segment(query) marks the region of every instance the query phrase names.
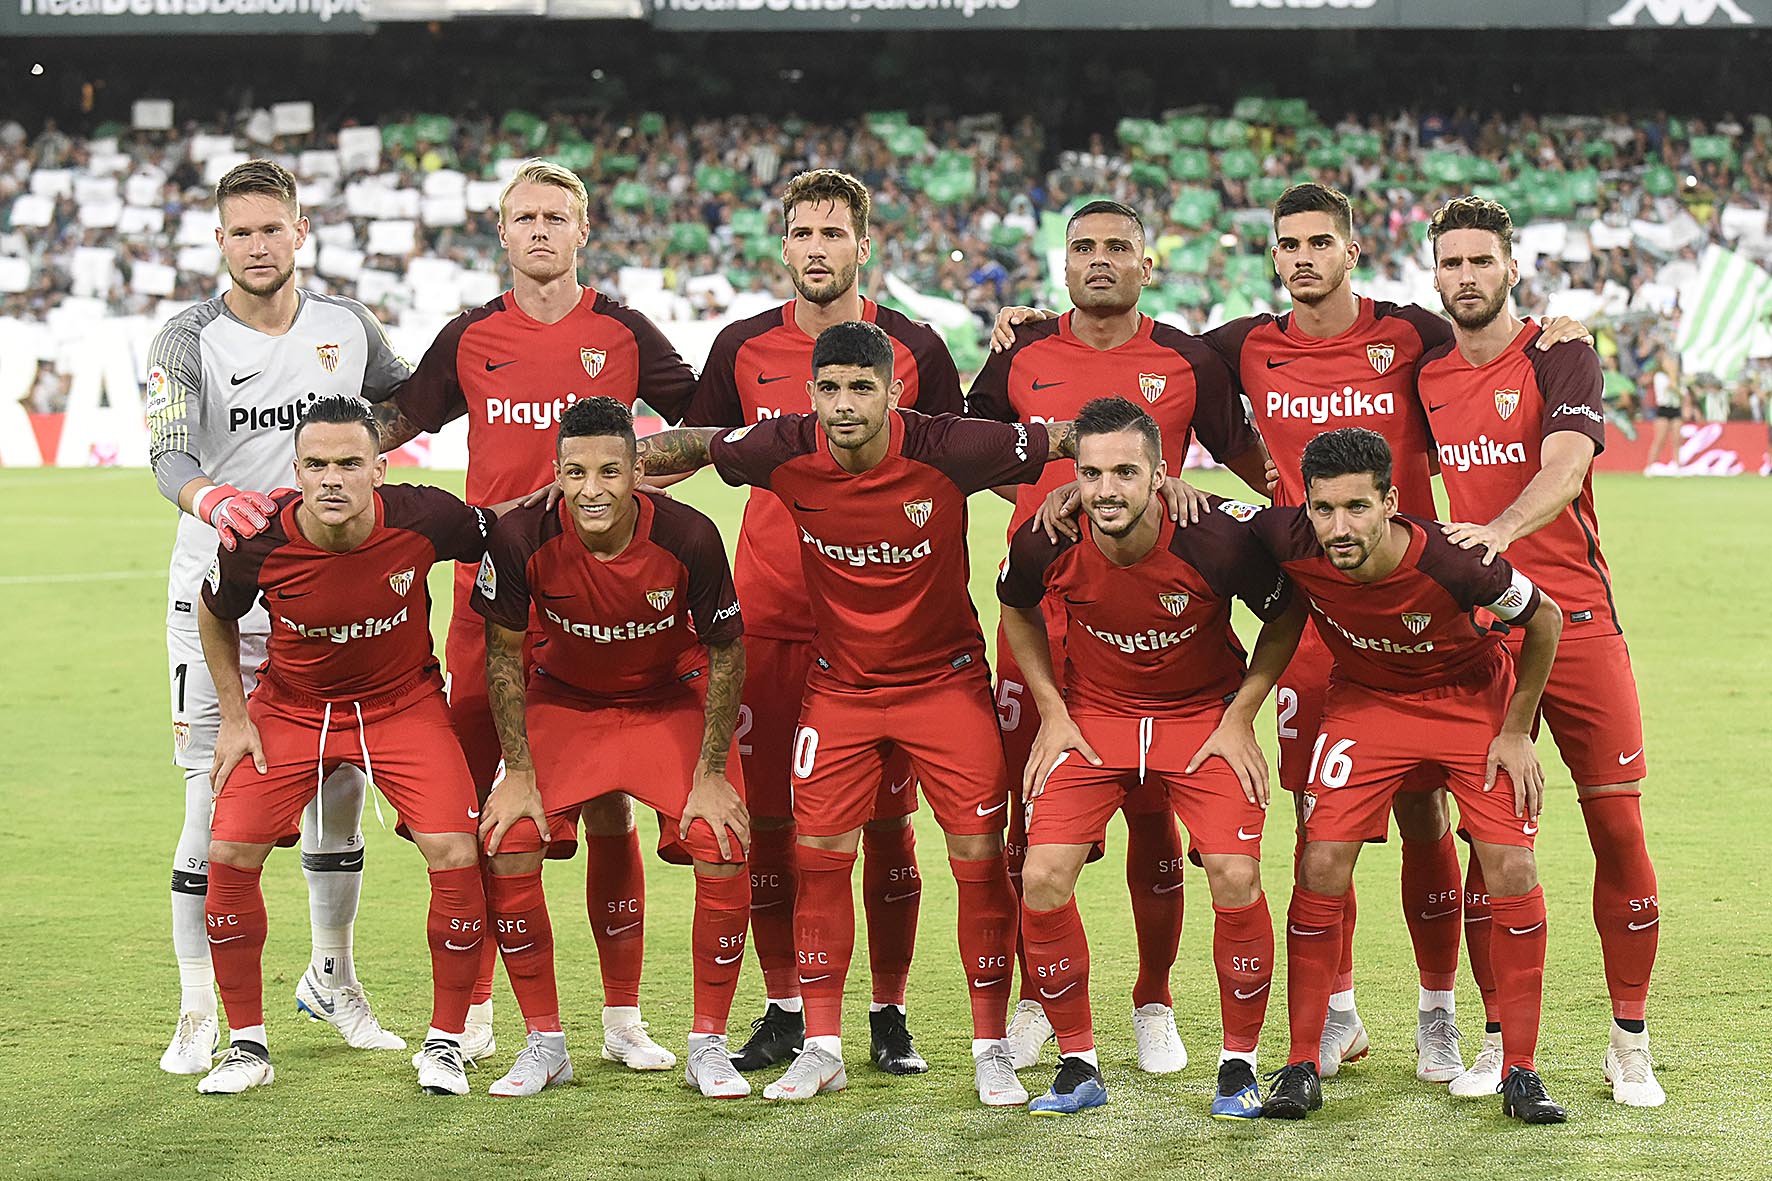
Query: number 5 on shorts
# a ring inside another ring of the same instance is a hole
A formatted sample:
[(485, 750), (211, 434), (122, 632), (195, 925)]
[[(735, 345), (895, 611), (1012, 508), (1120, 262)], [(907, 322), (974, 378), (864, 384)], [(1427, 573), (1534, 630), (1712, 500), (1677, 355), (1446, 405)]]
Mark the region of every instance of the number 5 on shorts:
[(1307, 781), (1333, 789), (1345, 786), (1352, 772), (1352, 763), (1348, 753), (1357, 741), (1352, 739), (1341, 739), (1328, 746), (1326, 754), (1325, 747), (1329, 742), (1328, 734), (1319, 734), (1315, 743)]
[(809, 778), (814, 768), (819, 737), (817, 731), (811, 727), (801, 726), (796, 730), (793, 752), (792, 771), (794, 776), (801, 779)]

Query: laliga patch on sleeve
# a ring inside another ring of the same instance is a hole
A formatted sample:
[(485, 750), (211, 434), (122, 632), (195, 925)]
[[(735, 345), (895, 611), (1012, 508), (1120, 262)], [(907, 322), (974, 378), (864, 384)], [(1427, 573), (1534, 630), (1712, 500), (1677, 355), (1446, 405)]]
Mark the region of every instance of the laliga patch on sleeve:
[(170, 402), (169, 384), (166, 372), (163, 367), (157, 365), (150, 368), (147, 376), (145, 413), (151, 415), (164, 410)]
[(496, 599), (496, 570), (491, 554), (483, 556), (476, 579), (476, 588), (488, 602)]
[(1262, 510), (1257, 506), (1240, 501), (1228, 500), (1218, 506), (1221, 511), (1240, 522), (1247, 522)]
[(212, 593), (219, 593), (221, 578), (219, 567), (219, 557), (213, 560), (206, 576), (206, 580)]
[(731, 430), (722, 437), (722, 441), (729, 444), (736, 443), (746, 436), (753, 429), (754, 423)]

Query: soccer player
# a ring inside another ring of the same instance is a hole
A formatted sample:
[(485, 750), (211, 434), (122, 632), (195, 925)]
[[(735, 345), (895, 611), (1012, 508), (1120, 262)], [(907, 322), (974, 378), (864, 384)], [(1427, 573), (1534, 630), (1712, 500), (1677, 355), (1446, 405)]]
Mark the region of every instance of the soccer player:
[[(207, 936), (230, 1028), (230, 1048), (197, 1087), (203, 1093), (238, 1093), (274, 1081), (262, 1008), (262, 955), (268, 924), (259, 877), (272, 847), (294, 843), (296, 821), (333, 768), (349, 763), (369, 776), (400, 812), (399, 831), (417, 845), (430, 869), (431, 899), (427, 923), (434, 993), (430, 1030), (415, 1060), (421, 1089), (434, 1095), (468, 1093), (460, 1042), (485, 932), (486, 908), (476, 861), (473, 784), (449, 725), (429, 625), (428, 569), (437, 561), (468, 560), (483, 549), (492, 511), (472, 508), (437, 488), (382, 484), (386, 467), (368, 403), (353, 395), (317, 397), (294, 432), (296, 490), (274, 495), (266, 528), (236, 547), (220, 549), (202, 591), (198, 627), (222, 713), (211, 778), (216, 790), (206, 910)], [(261, 601), (274, 619), (257, 683), (248, 699), (243, 687), (238, 620)]]
[[(626, 790), (659, 813), (662, 858), (694, 863), (696, 888), (692, 929), (694, 1015), (686, 1066), (686, 1080), (710, 1098), (740, 1097), (752, 1089), (727, 1056), (725, 1028), (741, 965), (749, 917), (748, 822), (738, 768), (727, 768), (745, 672), (739, 606), (719, 532), (704, 514), (658, 495), (636, 492), (640, 477), (631, 412), (617, 399), (593, 396), (567, 408), (557, 433), (560, 504), (519, 509), (499, 521), (478, 577), (471, 603), (487, 619), (487, 683), (504, 753), (505, 774), (488, 798), (481, 821), (491, 859), (489, 907), (507, 970), (530, 1033), (510, 1072), (488, 1089), (495, 1096), (531, 1095), (573, 1077), (559, 1015), (551, 930), (541, 877), (544, 823), (549, 856), (571, 856), (582, 804), (603, 794)], [(533, 605), (540, 610), (541, 651), (526, 678), (522, 651)]]
[[(1488, 565), (1444, 536), (1435, 520), (1399, 514), (1390, 448), (1381, 435), (1362, 428), (1343, 428), (1317, 435), (1303, 450), (1304, 507), (1275, 507), (1255, 515), (1253, 530), (1307, 599), (1334, 662), (1301, 805), (1305, 830), (1287, 922), (1290, 1053), (1264, 1104), (1264, 1116), (1298, 1120), (1322, 1105), (1318, 1066), (1327, 1001), (1339, 960), (1342, 914), (1361, 842), (1386, 839), (1393, 798), (1424, 763), (1440, 767), (1459, 807), (1459, 825), (1485, 869), (1495, 933), (1490, 952), (1504, 1032), (1503, 1112), (1529, 1123), (1563, 1122), (1566, 1113), (1550, 1100), (1534, 1066), (1546, 949), (1546, 911), (1533, 853), (1544, 782), (1529, 733), (1563, 625), (1559, 606), (1504, 560)], [(1497, 633), (1512, 626), (1525, 630), (1517, 665)], [(1474, 627), (1471, 613), (1481, 607), (1501, 621), (1494, 630)]]
[[(559, 165), (535, 158), (522, 164), (500, 195), (499, 237), (512, 265), (512, 288), (481, 307), (463, 313), (444, 328), (396, 396), (377, 409), (390, 448), (464, 415), (468, 416), (468, 499), (481, 503), (522, 495), (551, 480), (554, 431), (566, 407), (585, 396), (608, 395), (630, 405), (642, 397), (671, 421), (679, 420), (694, 390), (694, 373), (652, 323), (639, 313), (577, 281), (577, 255), (588, 239), (587, 191), (578, 176)], [(587, 906), (599, 919), (594, 929), (605, 992), (606, 1050), (634, 1069), (669, 1069), (676, 1058), (646, 1036), (638, 1006), (644, 943), (644, 890), (639, 840), (626, 795), (616, 793), (589, 800), (583, 812), (588, 847)], [(445, 646), (450, 712), (479, 792), (490, 790), (501, 752), (484, 685), (485, 623), (469, 604), (476, 570), (463, 565), (456, 572), (453, 612)], [(493, 951), (488, 944), (464, 1051), (476, 1061), (495, 1051), (491, 1009)]]
[[(250, 160), (229, 170), (216, 185), (217, 242), (230, 275), (229, 290), (182, 312), (162, 326), (149, 349), (146, 402), (151, 461), (159, 491), (182, 510), (169, 568), (167, 630), (175, 762), (185, 773), (185, 810), (170, 883), (173, 943), (181, 984), (181, 1016), (159, 1066), (174, 1074), (202, 1074), (209, 1069), (220, 1035), (203, 907), (208, 887), (211, 798), (209, 775), (220, 718), (219, 701), (196, 632), (198, 591), (219, 543), (229, 549), (266, 527), (274, 506), (265, 494), (286, 484), (292, 455), (290, 433), (316, 398), (333, 394), (384, 395), (409, 374), (370, 312), (354, 300), (306, 291), (295, 284), (295, 255), (309, 232), (291, 173), (269, 160)], [(346, 764), (325, 780), (301, 827), (302, 866), (309, 890), (313, 953), (295, 988), (297, 1008), (334, 1026), (354, 1049), (400, 1049), (406, 1043), (379, 1025), (354, 968), (353, 937), (365, 857), (360, 822), (365, 787), (361, 771)], [(240, 620), (240, 660), (234, 673), (250, 687), (264, 656), (270, 620), (255, 606)]]
[[(1430, 223), (1439, 291), (1454, 328), (1454, 342), (1429, 352), (1417, 375), (1455, 523), (1444, 526), (1447, 536), (1466, 549), (1482, 548), (1485, 563), (1502, 553), (1554, 596), (1568, 614), (1541, 709), (1575, 783), (1595, 859), (1593, 908), (1613, 1017), (1602, 1069), (1617, 1103), (1659, 1107), (1666, 1097), (1654, 1074), (1645, 1022), (1647, 993), (1658, 944), (1660, 915), (1655, 871), (1645, 845), (1640, 799), (1646, 764), (1637, 690), (1599, 539), (1591, 472), (1593, 459), (1605, 445), (1601, 370), (1593, 350), (1573, 344), (1534, 348), (1544, 330), (1511, 310), (1510, 294), (1517, 280), (1510, 216), (1503, 206), (1481, 197), (1464, 197), (1442, 206)], [(1501, 1069), (1495, 982), (1488, 954), (1494, 922), (1480, 923), (1467, 900), (1467, 943), (1490, 1020), (1483, 1050), (1467, 1075), (1453, 1082), (1453, 1094), (1492, 1093)], [(1482, 864), (1472, 859), (1466, 899), (1486, 895)]]
[[(1081, 537), (1054, 542), (1041, 530), (1017, 532), (997, 585), (1007, 640), (1040, 711), (1041, 725), (1021, 779), (1028, 812), (1022, 922), (1026, 968), (1057, 1032), (1061, 1061), (1052, 1089), (1029, 1106), (1035, 1114), (1067, 1114), (1107, 1102), (1091, 1026), (1088, 945), (1074, 897), (1076, 881), (1112, 813), (1130, 793), (1148, 785), (1188, 825), (1194, 858), (1207, 873), (1216, 916), (1213, 960), (1218, 973), (1224, 1036), (1212, 1113), (1223, 1119), (1255, 1118), (1262, 1114), (1255, 1055), (1273, 970), (1274, 933), (1260, 882), (1259, 846), (1268, 795), (1267, 767), (1252, 730), (1253, 717), (1294, 649), (1305, 616), (1279, 569), (1243, 523), (1254, 509), (1221, 500), (1192, 527), (1177, 527), (1156, 496), (1166, 474), (1161, 430), (1153, 417), (1122, 397), (1086, 402), (1075, 417), (1076, 462), (1084, 519)], [(1265, 623), (1249, 669), (1230, 623), (1231, 597), (1241, 598)], [(1053, 669), (1044, 603), (1063, 603), (1065, 680), (1062, 691)], [(1127, 827), (1174, 824), (1166, 815), (1129, 815)]]
[[(1266, 495), (1265, 452), (1250, 428), (1223, 362), (1201, 340), (1140, 313), (1137, 305), (1154, 263), (1145, 250), (1144, 228), (1134, 208), (1101, 199), (1078, 208), (1066, 227), (1065, 278), (1073, 310), (1058, 318), (1020, 327), (1009, 350), (993, 354), (968, 392), (968, 413), (1005, 422), (1070, 420), (1094, 396), (1118, 393), (1147, 405), (1161, 432), (1167, 470), (1179, 473), (1194, 435), (1261, 494)], [(1170, 979), (1181, 933), (1183, 844), (1167, 799), (1154, 779), (1146, 789), (1126, 793), (1127, 877), (1139, 953), (1139, 971), (1131, 994), (1139, 1068), (1159, 1074), (1180, 1070), (1188, 1059), (1175, 1025)], [(996, 703), (1011, 775), (1021, 772), (1042, 722), (1038, 704), (1006, 638), (1006, 623), (999, 630)], [(1052, 1032), (1026, 964), (1022, 965), (1021, 992), (1008, 1032), (1016, 1069), (1032, 1067)], [(1074, 464), (1055, 461), (1037, 483), (1016, 488), (1008, 538), (1011, 545), (1051, 492), (1077, 478)], [(1055, 599), (1046, 606), (1045, 630), (1052, 644), (1049, 664), (1061, 670), (1066, 611)], [(1009, 825), (1010, 878), (1019, 884), (1027, 845), (1020, 808), (1013, 810)]]
[(947, 838), (949, 861), (959, 885), (959, 942), (971, 1000), (976, 1089), (983, 1104), (1022, 1105), (1028, 1097), (1014, 1075), (1003, 1039), (1017, 914), (1001, 836), (1010, 794), (976, 615), (968, 591), (966, 496), (988, 487), (1033, 481), (1055, 454), (1070, 454), (1070, 424), (1004, 424), (893, 409), (901, 390), (891, 339), (875, 325), (853, 321), (824, 330), (816, 342), (809, 390), (814, 414), (788, 415), (724, 432), (703, 429), (667, 431), (640, 441), (647, 474), (689, 471), (711, 463), (725, 481), (769, 489), (792, 514), (815, 628), (814, 658), (793, 743), (793, 809), (797, 832), (796, 958), (806, 1020), (805, 1046), (785, 1075), (764, 1089), (766, 1098), (801, 1100), (846, 1086), (840, 1036), (841, 1000), (855, 941), (851, 876), (863, 824), (873, 814), (886, 751), (903, 749)]
[[(873, 322), (891, 338), (895, 378), (904, 383), (899, 405), (928, 415), (962, 412), (959, 376), (944, 343), (933, 329), (862, 297), (856, 277), (871, 255), (869, 189), (853, 176), (828, 168), (795, 175), (783, 191), (783, 260), (797, 294), (788, 304), (725, 326), (715, 340), (684, 422), (690, 426), (735, 428), (812, 408), (806, 393), (815, 338), (827, 327), (849, 321)], [(813, 661), (813, 629), (795, 529), (787, 509), (765, 489), (755, 489), (748, 499), (736, 551), (735, 578), (745, 610), (748, 686), (739, 733), (753, 837), (750, 856), (752, 944), (764, 976), (767, 1009), (734, 1061), (741, 1071), (757, 1070), (785, 1060), (803, 1045), (804, 1018), (794, 950), (795, 838), (790, 801), (791, 747), (803, 688)], [(863, 827), (863, 887), (873, 991), (870, 1012), (872, 1062), (882, 1070), (899, 1075), (927, 1070), (906, 1026), (905, 990), (919, 915), (921, 884), (910, 815), (917, 805), (908, 761), (900, 751), (889, 759), (872, 817)]]

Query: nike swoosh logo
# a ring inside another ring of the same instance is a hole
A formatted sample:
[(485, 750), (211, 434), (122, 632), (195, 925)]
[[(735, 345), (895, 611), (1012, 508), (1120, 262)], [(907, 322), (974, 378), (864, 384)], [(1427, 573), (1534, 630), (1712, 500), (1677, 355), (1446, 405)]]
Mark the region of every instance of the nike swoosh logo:
[(889, 792), (894, 795), (902, 793), (903, 790), (910, 785), (914, 776), (912, 776), (899, 783), (895, 784), (889, 786)]
[(1041, 996), (1046, 999), (1057, 999), (1075, 987), (1077, 982), (1073, 981), (1061, 989), (1055, 992), (1050, 992), (1041, 987), (1040, 992)]
[(536, 945), (532, 942), (516, 947), (506, 947), (500, 944), (500, 952), (507, 955), (519, 953)]
[(1006, 980), (1001, 976), (984, 981), (973, 979), (971, 983), (974, 988), (986, 988)]
[(730, 957), (724, 957), (716, 956), (714, 963), (724, 965), (736, 962), (743, 958), (743, 953), (742, 951)]
[(830, 978), (831, 974), (822, 974), (814, 977), (799, 976), (799, 982), (804, 985)]
[(1288, 927), (1291, 934), (1303, 937), (1318, 936), (1326, 933), (1326, 929), (1307, 930), (1298, 928), (1295, 924)]
[(280, 590), (275, 592), (275, 596), (280, 600), (284, 600), (305, 597), (314, 592), (289, 592)]
[(1246, 841), (1258, 840), (1261, 836), (1261, 832), (1253, 833), (1247, 833), (1240, 825), (1236, 834), (1239, 840)]
[(328, 1016), (335, 1015), (335, 1002), (321, 998), (317, 991), (313, 998), (318, 1004), (320, 1009)]
[(243, 934), (221, 939), (217, 939), (212, 936), (208, 938), (208, 942), (213, 945), (223, 944), (245, 938)]
[(883, 897), (883, 902), (888, 903), (905, 900), (919, 896), (921, 892), (919, 889), (905, 894), (888, 894)]
[(1437, 405), (1431, 405), (1427, 407), (1429, 412), (1436, 412), (1445, 408), (1451, 404), (1449, 403), (1444, 403)]
[(827, 511), (827, 508), (806, 506), (794, 499), (793, 503), (796, 510), (809, 513), (814, 513)]
[(1660, 922), (1658, 917), (1647, 922), (1641, 924), (1633, 922), (1627, 924), (1627, 928), (1632, 931), (1639, 931), (1647, 929), (1656, 925)]
[(760, 371), (756, 380), (758, 385), (765, 385), (787, 379), (792, 375), (765, 376)]
[(1640, 747), (1637, 751), (1627, 755), (1622, 754), (1618, 756), (1618, 762), (1620, 766), (1627, 765), (1643, 754), (1645, 747)]
[(1067, 383), (1065, 381), (1047, 382), (1034, 381), (1031, 386), (1032, 390), (1039, 391), (1060, 386)]
[(1233, 995), (1235, 999), (1242, 1000), (1247, 1000), (1252, 999), (1257, 996), (1270, 987), (1271, 981), (1262, 985), (1257, 988), (1246, 993), (1240, 989), (1233, 989)]
[(481, 813), (478, 809), (469, 808), (466, 813), (470, 819), (476, 819), (480, 817)]
[(1063, 601), (1068, 605), (1087, 605), (1092, 604), (1098, 600), (1092, 599), (1077, 599), (1065, 594)]
[(1540, 828), (1535, 824), (1527, 823), (1522, 826), (1522, 830), (1523, 834), (1528, 836), (1535, 835)]
[(1152, 888), (1152, 892), (1159, 895), (1170, 893), (1183, 888), (1185, 882), (1177, 882), (1170, 884), (1154, 884)]
[(641, 921), (637, 921), (627, 924), (618, 928), (606, 926), (605, 930), (607, 935), (611, 937), (615, 936), (641, 925)]
[(1422, 912), (1420, 916), (1421, 920), (1430, 920), (1453, 915), (1460, 913), (1458, 908), (1454, 908), (1438, 912)]
[(359, 870), (362, 868), (364, 858), (361, 852), (353, 860), (342, 860), (337, 863), (340, 870), (348, 871)]
[(1275, 361), (1270, 358), (1266, 360), (1266, 365), (1268, 369), (1275, 369), (1292, 363), (1296, 358), (1289, 359), (1285, 361)]
[(557, 600), (568, 599), (573, 597), (572, 593), (556, 594), (545, 592), (541, 592), (541, 597), (548, 600)]
[(230, 376), (230, 381), (231, 385), (236, 387), (261, 375), (263, 371), (257, 371), (243, 376), (237, 374)]
[(516, 363), (516, 359), (495, 364), (488, 358), (485, 362), (485, 372), (493, 372)]
[(1544, 920), (1541, 922), (1525, 929), (1514, 928), (1510, 926), (1508, 929), (1511, 935), (1522, 936), (1536, 931), (1545, 926)]
[(781, 905), (787, 900), (784, 899), (777, 899), (761, 904), (754, 904), (751, 908), (753, 912)]
[(479, 945), (482, 940), (478, 939), (466, 946), (460, 946), (456, 945), (451, 941), (446, 939), (445, 945), (447, 949), (464, 952), (471, 950)]
[(988, 809), (979, 804), (975, 806), (976, 815), (981, 818), (987, 817), (1003, 809), (1006, 805), (1007, 801), (1003, 801)]

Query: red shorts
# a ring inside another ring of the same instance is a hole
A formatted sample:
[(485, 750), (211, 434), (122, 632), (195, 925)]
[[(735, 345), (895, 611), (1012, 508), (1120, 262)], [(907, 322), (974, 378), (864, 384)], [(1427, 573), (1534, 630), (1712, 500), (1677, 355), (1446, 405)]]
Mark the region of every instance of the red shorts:
[(1225, 707), (1218, 703), (1186, 717), (1151, 719), (1147, 734), (1144, 719), (1130, 717), (1076, 716), (1072, 719), (1104, 764), (1097, 768), (1075, 752), (1067, 752), (1045, 779), (1043, 790), (1026, 808), (1029, 844), (1090, 844), (1103, 840), (1108, 820), (1132, 792), (1141, 790), (1170, 806), (1189, 832), (1190, 855), (1197, 864), (1201, 855), (1245, 855), (1259, 858), (1264, 809), (1246, 799), (1236, 773), (1221, 759), (1213, 758), (1190, 775), (1184, 770), (1221, 719)]
[[(1576, 785), (1588, 787), (1635, 782), (1646, 777), (1645, 743), (1637, 689), (1624, 636), (1616, 634), (1562, 640), (1539, 708), (1542, 721), (1548, 724), (1562, 758)], [(1524, 640), (1523, 630), (1515, 629), (1506, 637), (1516, 660)]]
[(248, 715), (258, 729), (268, 769), (260, 776), (249, 758), (236, 766), (216, 799), (211, 829), (214, 839), (249, 844), (292, 844), (299, 833), (299, 817), (326, 775), (342, 763), (359, 766), (398, 812), (402, 833), (475, 833), (478, 822), (474, 788), (433, 675), (401, 699), (364, 709), (361, 722), (353, 703), (334, 704), (328, 712), (290, 704), (261, 684), (248, 701)]
[(1393, 797), (1401, 790), (1422, 790), (1408, 786), (1412, 772), (1429, 765), (1443, 777), (1458, 805), (1458, 830), (1468, 837), (1491, 843), (1532, 847), (1539, 824), (1515, 814), (1512, 780), (1503, 771), (1490, 792), (1483, 791), (1488, 748), (1499, 730), (1514, 683), (1511, 660), (1498, 655), (1491, 677), (1453, 687), (1412, 694), (1380, 692), (1341, 682), (1330, 686), (1303, 810), (1307, 841), (1385, 841)]
[[(747, 784), (747, 805), (754, 816), (785, 820), (791, 818), (793, 793), (791, 777), (792, 749), (807, 679), (814, 657), (811, 642), (749, 635), (745, 636), (746, 676), (740, 719), (735, 734)], [(896, 749), (888, 757), (884, 774), (877, 785), (873, 820), (905, 817), (917, 811), (917, 794), (908, 757)]]
[[(638, 704), (599, 704), (538, 677), (531, 677), (527, 697), (526, 724), (537, 784), (549, 820), (550, 838), (546, 851), (549, 858), (569, 858), (576, 852), (579, 809), (590, 799), (621, 791), (654, 810), (660, 819), (659, 856), (669, 862), (741, 863), (745, 859), (735, 839), (728, 837), (733, 856), (723, 857), (710, 824), (695, 820), (686, 839), (678, 840), (678, 829), (693, 781), (705, 727), (705, 679), (698, 678), (669, 699)], [(500, 843), (500, 853), (536, 852), (541, 845), (533, 823), (519, 821)], [(746, 790), (739, 759), (729, 759), (726, 776), (743, 799)]]
[(816, 666), (806, 690), (793, 749), (793, 815), (803, 836), (833, 836), (851, 831), (873, 818), (887, 757), (895, 748), (905, 754), (941, 827), (950, 834), (972, 835), (1003, 831), (1010, 796), (997, 718), (991, 704), (988, 674), (981, 670), (924, 684), (860, 689), (842, 685), (819, 673)]

